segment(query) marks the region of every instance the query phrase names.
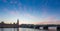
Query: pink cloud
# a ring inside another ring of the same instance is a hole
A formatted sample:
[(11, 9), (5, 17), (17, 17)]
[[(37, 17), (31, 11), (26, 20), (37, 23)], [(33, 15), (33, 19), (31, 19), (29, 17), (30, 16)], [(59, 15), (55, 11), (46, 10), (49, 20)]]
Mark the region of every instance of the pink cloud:
[(3, 11), (7, 12), (9, 10), (6, 8), (4, 8)]
[(35, 19), (36, 17), (30, 14), (26, 14), (24, 15), (32, 19)]
[(16, 14), (16, 12), (15, 11), (11, 11), (10, 14)]
[(3, 2), (7, 2), (7, 0), (2, 0)]
[(20, 3), (18, 3), (18, 6), (21, 7), (23, 5)]
[(42, 9), (42, 15), (45, 16), (48, 14), (48, 12), (47, 14), (48, 8), (43, 6)]
[(17, 4), (17, 1), (13, 0), (11, 0), (10, 3), (11, 4)]
[(59, 15), (48, 15), (47, 10), (48, 12), (48, 8), (47, 8), (43, 6), (42, 9), (42, 16), (40, 20), (41, 21), (33, 22), (36, 24), (59, 24), (60, 20), (57, 19), (57, 16)]
[(19, 12), (17, 11), (12, 11), (14, 10), (8, 12), (10, 13), (10, 14), (14, 16), (19, 17)]
[(60, 24), (60, 20), (56, 19), (56, 17), (54, 16), (49, 16), (41, 20), (43, 22), (35, 22), (35, 24)]

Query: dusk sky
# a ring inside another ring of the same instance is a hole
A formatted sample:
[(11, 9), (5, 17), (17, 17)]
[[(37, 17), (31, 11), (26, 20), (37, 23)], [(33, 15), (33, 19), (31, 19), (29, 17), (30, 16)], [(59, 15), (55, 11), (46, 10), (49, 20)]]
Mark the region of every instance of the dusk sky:
[(0, 22), (3, 21), (7, 23), (10, 23), (17, 22), (17, 19), (19, 19), (19, 23), (22, 24), (20, 23), (33, 24), (60, 24), (60, 0), (0, 0)]

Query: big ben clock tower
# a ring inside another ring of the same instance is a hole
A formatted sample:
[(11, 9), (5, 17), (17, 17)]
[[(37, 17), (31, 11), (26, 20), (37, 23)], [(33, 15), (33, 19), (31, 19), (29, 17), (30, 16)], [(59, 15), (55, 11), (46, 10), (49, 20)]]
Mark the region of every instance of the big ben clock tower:
[(17, 19), (17, 25), (19, 25), (19, 19)]

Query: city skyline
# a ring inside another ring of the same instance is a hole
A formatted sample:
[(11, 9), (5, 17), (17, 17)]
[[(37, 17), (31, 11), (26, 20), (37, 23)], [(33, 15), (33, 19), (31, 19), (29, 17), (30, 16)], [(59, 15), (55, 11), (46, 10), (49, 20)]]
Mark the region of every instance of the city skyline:
[(20, 23), (33, 24), (60, 24), (59, 21), (60, 23), (60, 0), (0, 0), (0, 22), (3, 21), (6, 23), (11, 23), (16, 22), (17, 19), (19, 19), (19, 23), (22, 24)]

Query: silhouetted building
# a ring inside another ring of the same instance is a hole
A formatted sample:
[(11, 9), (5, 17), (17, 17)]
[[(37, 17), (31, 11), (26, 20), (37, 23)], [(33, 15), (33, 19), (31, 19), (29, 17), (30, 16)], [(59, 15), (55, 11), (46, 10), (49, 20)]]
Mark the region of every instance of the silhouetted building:
[(0, 28), (18, 28), (19, 26), (19, 19), (17, 19), (17, 23), (15, 24), (16, 23), (11, 24), (7, 24), (3, 22), (0, 23)]
[(19, 25), (19, 19), (17, 19), (17, 25)]
[(19, 26), (19, 19), (17, 19), (17, 29)]

